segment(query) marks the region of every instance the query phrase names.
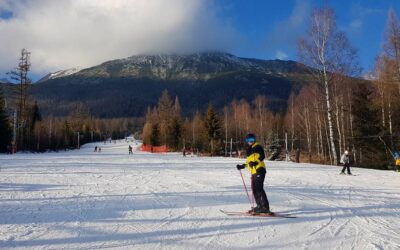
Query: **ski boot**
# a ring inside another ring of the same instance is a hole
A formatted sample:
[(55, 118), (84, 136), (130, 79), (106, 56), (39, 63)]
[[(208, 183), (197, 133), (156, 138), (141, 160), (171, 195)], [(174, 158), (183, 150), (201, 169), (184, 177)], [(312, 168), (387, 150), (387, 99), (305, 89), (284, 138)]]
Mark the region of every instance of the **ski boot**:
[(262, 214), (273, 215), (274, 213), (270, 211), (270, 209), (265, 207), (261, 207), (257, 209), (255, 209), (253, 214)]
[(257, 210), (258, 210), (261, 208), (258, 206), (254, 207), (251, 208), (251, 209), (247, 211), (247, 213), (252, 214)]

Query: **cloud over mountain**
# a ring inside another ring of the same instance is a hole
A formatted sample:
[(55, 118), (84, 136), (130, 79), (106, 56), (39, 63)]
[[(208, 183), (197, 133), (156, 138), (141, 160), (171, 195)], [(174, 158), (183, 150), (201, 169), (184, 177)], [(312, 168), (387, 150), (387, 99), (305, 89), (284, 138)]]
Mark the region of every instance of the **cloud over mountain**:
[[(38, 0), (15, 1), (11, 0), (0, 0), (0, 32), (1, 39), (0, 54), (0, 71), (7, 71), (15, 66), (21, 49), (26, 48), (32, 52), (32, 70), (37, 73), (41, 73), (78, 66), (83, 67), (94, 65), (113, 58), (122, 58), (130, 55), (150, 53), (190, 53), (211, 50), (219, 50), (228, 51), (235, 46), (238, 36), (234, 29), (227, 23), (220, 20), (211, 1), (193, 0), (151, 0), (147, 1), (133, 0)], [(8, 13), (6, 18), (1, 13)]]

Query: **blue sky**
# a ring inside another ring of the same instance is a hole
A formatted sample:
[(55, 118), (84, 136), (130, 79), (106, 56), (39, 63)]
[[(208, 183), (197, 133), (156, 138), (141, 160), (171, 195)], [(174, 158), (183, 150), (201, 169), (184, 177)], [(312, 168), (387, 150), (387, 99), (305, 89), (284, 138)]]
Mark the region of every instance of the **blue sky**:
[(391, 8), (395, 9), (396, 13), (400, 14), (400, 1), (392, 0), (364, 0), (348, 1), (342, 0), (334, 1), (300, 0), (270, 1), (254, 0), (252, 1), (240, 0), (235, 1), (227, 0), (218, 1), (218, 13), (222, 18), (228, 22), (247, 40), (249, 46), (238, 48), (234, 53), (244, 57), (253, 57), (267, 59), (279, 57), (283, 59), (297, 60), (297, 46), (296, 42), (300, 36), (304, 35), (307, 25), (307, 21), (310, 11), (313, 7), (327, 5), (333, 7), (336, 13), (338, 29), (346, 33), (353, 46), (357, 49), (361, 65), (365, 71), (371, 70), (374, 64), (374, 60), (380, 50), (384, 34), (388, 10)]
[(63, 0), (0, 0), (0, 33), (2, 37), (0, 48), (0, 78), (17, 64), (18, 54), (23, 47), (32, 52), (32, 78), (36, 80), (47, 73), (74, 67), (90, 67), (105, 61), (137, 54), (156, 53), (189, 53), (207, 50), (222, 50), (239, 56), (266, 59), (274, 59), (297, 60), (297, 42), (300, 36), (305, 34), (308, 18), (312, 8), (326, 5), (333, 7), (336, 13), (338, 28), (346, 33), (353, 46), (357, 49), (361, 65), (365, 73), (373, 68), (375, 57), (380, 53), (388, 11), (392, 7), (399, 16), (400, 10), (400, 0), (337, 0), (285, 0), (280, 1), (258, 0), (164, 0), (131, 1), (117, 0), (111, 1)]

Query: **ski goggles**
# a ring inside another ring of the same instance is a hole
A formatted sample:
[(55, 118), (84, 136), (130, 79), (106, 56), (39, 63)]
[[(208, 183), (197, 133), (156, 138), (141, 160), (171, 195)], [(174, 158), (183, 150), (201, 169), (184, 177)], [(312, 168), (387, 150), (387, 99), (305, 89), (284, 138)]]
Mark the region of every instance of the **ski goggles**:
[(246, 138), (245, 140), (247, 143), (252, 142), (252, 143), (256, 141), (255, 138)]

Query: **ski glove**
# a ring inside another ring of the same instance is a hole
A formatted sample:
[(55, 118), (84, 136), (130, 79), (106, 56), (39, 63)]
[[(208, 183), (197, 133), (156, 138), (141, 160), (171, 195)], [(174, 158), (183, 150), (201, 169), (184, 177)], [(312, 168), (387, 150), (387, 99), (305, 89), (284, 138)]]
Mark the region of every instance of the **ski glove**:
[(248, 163), (250, 167), (254, 167), (258, 165), (258, 163), (254, 161), (252, 161)]
[(243, 164), (239, 164), (236, 166), (238, 170), (244, 169), (245, 167), (245, 165)]

